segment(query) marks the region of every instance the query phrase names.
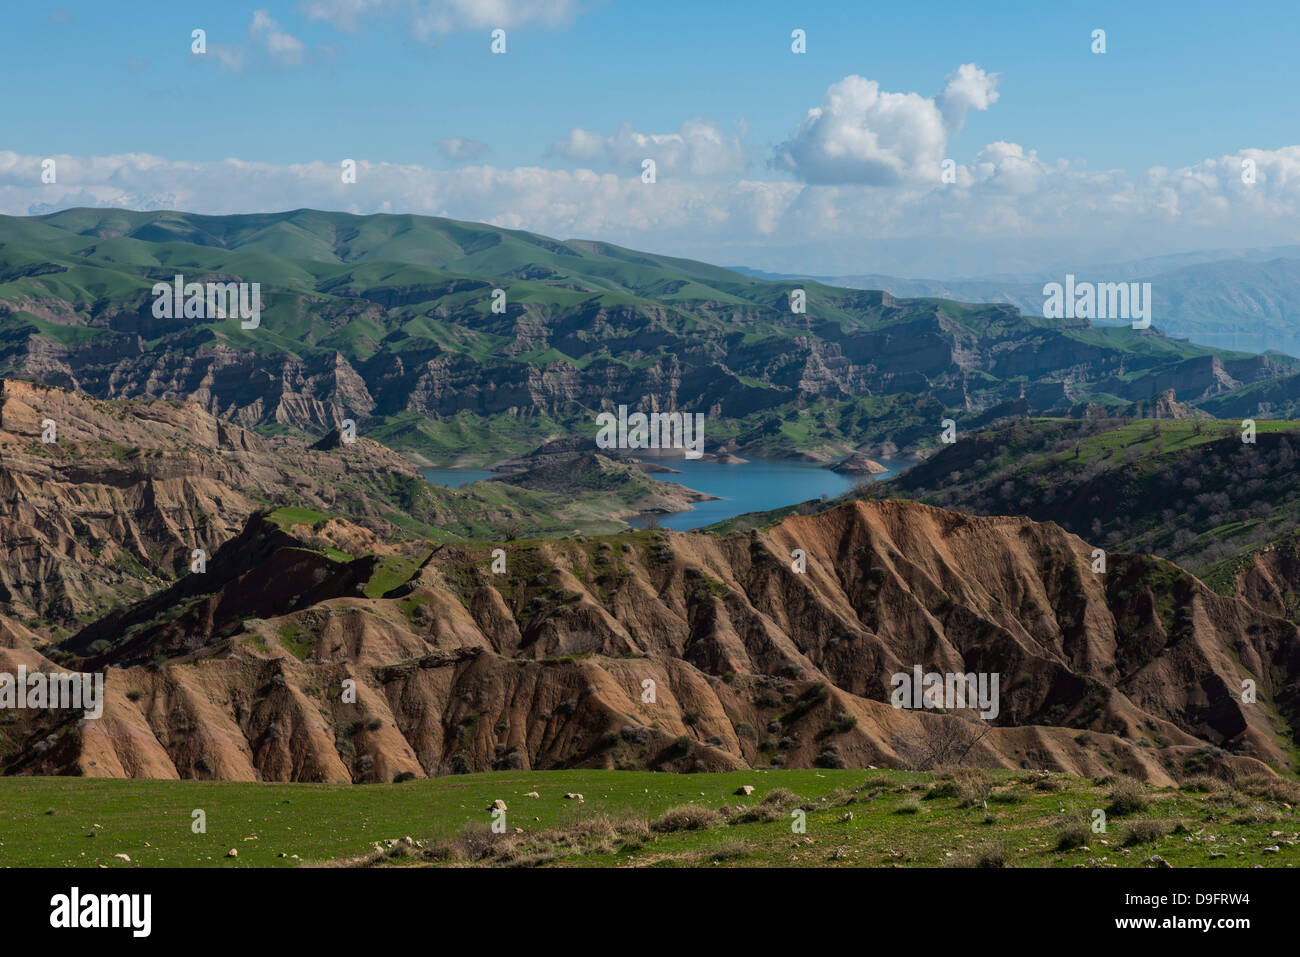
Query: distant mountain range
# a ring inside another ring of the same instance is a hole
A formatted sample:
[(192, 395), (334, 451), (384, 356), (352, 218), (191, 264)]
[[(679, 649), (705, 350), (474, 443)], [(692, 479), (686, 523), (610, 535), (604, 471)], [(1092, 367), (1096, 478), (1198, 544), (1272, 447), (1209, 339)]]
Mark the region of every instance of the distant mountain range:
[[(1168, 334), (1212, 346), (1258, 352), (1274, 350), (1300, 356), (1300, 245), (1236, 251), (1223, 250), (1181, 254), (1124, 262), (1066, 267), (1041, 273), (948, 280), (902, 278), (895, 276), (868, 274), (808, 277), (833, 285), (886, 291), (896, 296), (949, 298), (967, 302), (1010, 303), (1027, 315), (1042, 316), (1045, 282), (1061, 282), (1066, 272), (1089, 282), (1151, 282), (1154, 324)], [(749, 276), (788, 281), (802, 277), (776, 274), (736, 267)]]

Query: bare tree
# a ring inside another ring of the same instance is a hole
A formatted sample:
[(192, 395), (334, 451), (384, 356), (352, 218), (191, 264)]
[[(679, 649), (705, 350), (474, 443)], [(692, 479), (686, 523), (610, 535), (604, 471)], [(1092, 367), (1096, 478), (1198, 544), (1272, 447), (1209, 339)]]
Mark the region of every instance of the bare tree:
[(960, 765), (980, 741), (989, 734), (992, 726), (969, 711), (972, 716), (968, 718), (956, 713), (950, 713), (932, 723), (920, 752), (917, 770), (932, 770)]

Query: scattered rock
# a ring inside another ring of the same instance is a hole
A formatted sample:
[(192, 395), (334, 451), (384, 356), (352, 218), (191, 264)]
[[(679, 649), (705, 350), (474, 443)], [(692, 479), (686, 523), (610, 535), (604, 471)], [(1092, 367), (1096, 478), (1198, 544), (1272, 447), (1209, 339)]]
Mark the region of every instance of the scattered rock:
[(755, 790), (754, 786), (748, 785), (741, 785), (734, 793), (738, 795), (747, 796), (751, 795)]
[(131, 858), (127, 854), (123, 853), (114, 854), (115, 858), (120, 859), (126, 862), (130, 862)]
[(238, 849), (231, 847), (225, 856), (228, 858), (238, 858)]

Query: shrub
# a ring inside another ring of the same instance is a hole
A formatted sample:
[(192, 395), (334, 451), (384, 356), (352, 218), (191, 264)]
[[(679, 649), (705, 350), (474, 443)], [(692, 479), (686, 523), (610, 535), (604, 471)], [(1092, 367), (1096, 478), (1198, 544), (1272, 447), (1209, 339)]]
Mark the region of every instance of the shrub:
[(767, 823), (782, 819), (785, 815), (785, 810), (779, 805), (762, 803), (744, 811), (732, 819), (730, 823), (736, 824), (753, 823)]
[(1026, 800), (1025, 796), (1017, 791), (1008, 788), (1003, 790), (994, 791), (989, 795), (988, 800), (994, 803), (1005, 804), (1016, 804), (1024, 802)]
[(894, 813), (899, 814), (915, 814), (921, 812), (921, 801), (915, 796), (909, 796), (899, 804)]
[(1107, 810), (1113, 814), (1121, 815), (1133, 813), (1143, 810), (1149, 805), (1150, 799), (1139, 782), (1131, 778), (1123, 777), (1115, 780), (1110, 791), (1110, 805)]
[(1293, 781), (1268, 773), (1255, 773), (1241, 778), (1236, 785), (1239, 790), (1254, 796), (1292, 804), (1300, 803), (1300, 785)]
[(1207, 775), (1195, 775), (1184, 780), (1180, 785), (1180, 790), (1191, 793), (1206, 793), (1218, 796), (1230, 792), (1231, 788), (1221, 780)]
[(694, 743), (692, 737), (683, 735), (676, 738), (669, 747), (667, 753), (670, 758), (683, 757), (690, 753)]
[(953, 771), (953, 779), (956, 786), (956, 796), (961, 807), (969, 807), (984, 806), (992, 791), (992, 782), (988, 775), (980, 769), (968, 769)]
[(928, 800), (943, 798), (957, 797), (958, 792), (958, 787), (954, 780), (948, 779), (937, 782), (928, 789), (923, 799)]
[(1163, 822), (1146, 819), (1133, 822), (1128, 828), (1124, 842), (1125, 846), (1132, 846), (1147, 843), (1153, 843), (1168, 833), (1168, 828)]
[(668, 811), (649, 826), (654, 832), (669, 833), (678, 831), (707, 829), (722, 823), (722, 817), (714, 810), (694, 805), (682, 805)]
[(761, 803), (765, 805), (775, 805), (782, 808), (802, 803), (802, 798), (788, 789), (782, 788), (777, 788), (767, 794), (763, 799)]
[(709, 856), (709, 860), (720, 861), (741, 859), (750, 856), (751, 851), (749, 845), (742, 841), (732, 841), (717, 847)]
[(846, 762), (834, 746), (827, 746), (818, 754), (815, 760), (815, 764), (819, 767), (830, 769), (843, 769), (847, 767)]
[(991, 842), (974, 848), (967, 854), (953, 859), (952, 866), (968, 868), (1004, 868), (1006, 864), (1006, 850), (1001, 844)]
[(1068, 822), (1059, 834), (1056, 849), (1058, 851), (1064, 851), (1083, 846), (1087, 842), (1089, 830), (1083, 819), (1079, 817), (1075, 817)]

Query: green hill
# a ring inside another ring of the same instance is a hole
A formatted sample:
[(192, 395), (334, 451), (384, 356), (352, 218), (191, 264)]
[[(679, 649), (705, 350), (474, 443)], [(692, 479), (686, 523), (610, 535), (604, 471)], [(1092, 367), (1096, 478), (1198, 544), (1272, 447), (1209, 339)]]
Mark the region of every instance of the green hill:
[[(613, 405), (706, 412), (709, 444), (745, 454), (800, 455), (824, 461), (862, 447), (881, 454), (932, 447), (944, 417), (960, 418), (964, 427), (1017, 401), (1026, 413), (1074, 415), (1085, 402), (1120, 409), (1174, 387), (1185, 402), (1244, 401), (1298, 370), (1295, 360), (1210, 350), (1159, 333), (1021, 317), (1013, 307), (910, 298), (808, 282), (768, 281), (707, 264), (582, 240), (561, 241), (518, 230), (417, 215), (356, 215), (308, 210), (237, 216), (74, 208), (39, 218), (0, 217), (0, 375), (29, 378), (99, 396), (185, 398), (250, 428), (320, 432), (347, 416), (365, 433), (434, 461), (495, 463), (553, 438), (590, 431), (596, 412)], [(187, 282), (259, 282), (264, 307), (259, 328), (244, 330), (236, 318), (155, 318), (152, 288), (181, 274)], [(791, 311), (794, 289), (806, 291), (806, 313)], [(495, 290), (504, 292), (504, 311), (493, 309)]]

